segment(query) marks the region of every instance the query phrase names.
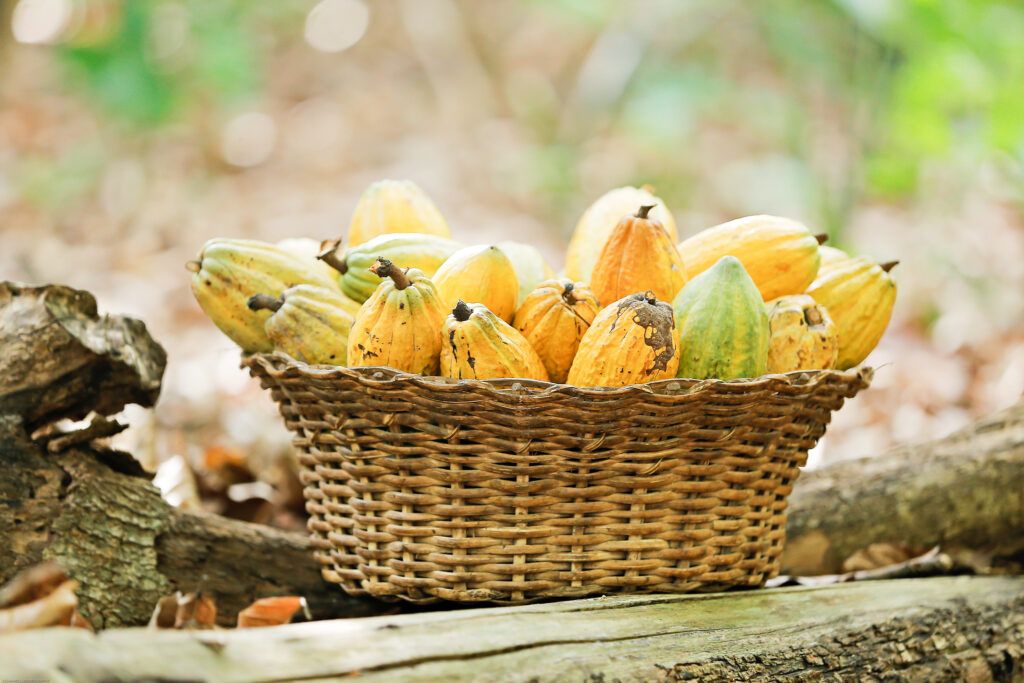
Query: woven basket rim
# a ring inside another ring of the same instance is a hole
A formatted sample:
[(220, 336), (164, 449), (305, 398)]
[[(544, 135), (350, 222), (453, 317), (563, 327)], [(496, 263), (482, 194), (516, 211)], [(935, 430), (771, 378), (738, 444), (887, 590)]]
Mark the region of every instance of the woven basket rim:
[(756, 378), (727, 380), (674, 378), (618, 387), (585, 387), (524, 378), (478, 379), (457, 379), (408, 373), (384, 366), (351, 367), (328, 365), (310, 365), (279, 352), (243, 354), (241, 365), (246, 368), (259, 367), (273, 378), (300, 377), (311, 379), (349, 379), (381, 385), (410, 384), (437, 391), (448, 391), (460, 387), (473, 387), (502, 396), (539, 396), (562, 395), (599, 398), (617, 397), (640, 394), (673, 396), (692, 395), (725, 388), (741, 391), (754, 390), (783, 385), (811, 388), (825, 382), (837, 382), (866, 388), (873, 378), (874, 368), (863, 366), (847, 370), (822, 370), (798, 371), (781, 374), (766, 374)]

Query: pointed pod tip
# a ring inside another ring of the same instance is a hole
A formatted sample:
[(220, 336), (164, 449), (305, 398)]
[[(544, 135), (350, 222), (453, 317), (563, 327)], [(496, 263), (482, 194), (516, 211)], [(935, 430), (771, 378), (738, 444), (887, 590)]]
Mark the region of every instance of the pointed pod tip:
[(887, 273), (889, 272), (901, 262), (898, 260), (891, 261), (880, 264), (880, 268)]
[(734, 256), (730, 255), (724, 255), (715, 264), (716, 267), (725, 267), (730, 268), (743, 267), (742, 262)]
[(197, 260), (189, 260), (185, 265), (186, 270), (193, 273), (198, 273), (201, 269), (201, 262)]

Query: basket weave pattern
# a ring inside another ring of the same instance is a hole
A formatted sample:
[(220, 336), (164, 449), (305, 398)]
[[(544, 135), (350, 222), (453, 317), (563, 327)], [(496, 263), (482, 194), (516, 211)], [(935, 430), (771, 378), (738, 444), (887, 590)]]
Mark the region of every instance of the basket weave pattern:
[(311, 532), (324, 576), (350, 593), (431, 603), (437, 599), (507, 603), (618, 592), (684, 592), (760, 586), (779, 571), (788, 495), (810, 448), (821, 438), (832, 412), (870, 382), (871, 370), (802, 372), (734, 382), (669, 380), (618, 389), (587, 389), (527, 380), (458, 381), (405, 374), (388, 369), (308, 366), (277, 354), (249, 356), (243, 363), (273, 395), (299, 450)]

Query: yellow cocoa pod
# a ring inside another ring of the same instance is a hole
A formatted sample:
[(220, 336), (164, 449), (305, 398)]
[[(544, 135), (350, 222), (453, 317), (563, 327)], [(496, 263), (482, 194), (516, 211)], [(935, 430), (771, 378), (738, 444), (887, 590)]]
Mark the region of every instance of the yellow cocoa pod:
[(757, 215), (734, 220), (702, 231), (679, 244), (678, 249), (685, 264), (688, 277), (692, 279), (712, 267), (724, 256), (733, 256), (740, 261), (766, 301), (785, 295), (803, 293), (815, 278), (820, 264), (819, 243), (824, 241), (825, 235), (815, 236), (803, 224), (790, 219), (765, 215)]
[(657, 205), (650, 213), (651, 218), (660, 222), (668, 233), (673, 243), (679, 240), (674, 218), (662, 200), (652, 194), (652, 190), (646, 186), (640, 188), (626, 186), (611, 190), (600, 197), (584, 211), (577, 223), (566, 254), (565, 275), (575, 281), (591, 281), (591, 274), (601, 252), (611, 233), (624, 217), (633, 215), (638, 207), (644, 205)]
[(546, 280), (528, 295), (516, 313), (513, 324), (540, 355), (551, 381), (564, 384), (582, 338), (600, 309), (597, 298), (585, 284), (563, 278)]
[(353, 322), (353, 314), (349, 312), (351, 301), (336, 291), (311, 285), (298, 285), (288, 289), (278, 298), (263, 294), (253, 295), (248, 302), (249, 308), (254, 311), (268, 310), (272, 312), (265, 324), (265, 330), (275, 349), (308, 364), (346, 365), (348, 336)]
[(469, 303), (481, 303), (505, 322), (510, 322), (514, 316), (518, 294), (518, 280), (512, 263), (506, 254), (496, 246), (479, 245), (460, 249), (445, 261), (436, 272), (433, 279), (447, 310), (451, 310), (460, 299)]
[(349, 248), (357, 246), (378, 235), (389, 233), (420, 233), (436, 235), (442, 237), (450, 237), (450, 230), (445, 219), (429, 197), (411, 180), (381, 180), (372, 184), (361, 196), (350, 222), (347, 238)]
[(829, 369), (834, 367), (838, 357), (839, 347), (837, 329), (825, 307), (819, 304), (810, 295), (790, 295), (773, 300), (767, 304), (769, 318), (770, 336), (767, 367), (768, 373), (783, 373), (801, 370)]
[(468, 304), (459, 300), (444, 323), (440, 361), (442, 376), (460, 379), (522, 378), (544, 380), (548, 378), (543, 362), (535, 350), (521, 333), (479, 303)]
[(837, 248), (831, 247), (824, 244), (818, 248), (821, 262), (819, 271), (829, 265), (837, 263), (841, 261), (851, 258), (847, 253)]
[(679, 365), (680, 355), (679, 335), (675, 328), (672, 307), (648, 292), (626, 296), (603, 309), (595, 318), (581, 341), (567, 379), (568, 383), (579, 386), (604, 386), (617, 387), (675, 377)]
[(441, 344), (440, 332), (446, 313), (436, 289), (430, 279), (417, 269), (407, 269), (403, 271), (382, 257), (372, 267), (375, 274), (384, 279), (356, 315), (349, 335), (348, 350), (348, 362), (351, 367), (368, 366), (387, 366), (398, 370), (426, 375), (436, 375)]
[(497, 244), (510, 260), (516, 273), (519, 288), (516, 306), (520, 307), (525, 299), (542, 281), (550, 279), (554, 276), (554, 272), (539, 250), (531, 245), (513, 241), (504, 241)]
[(590, 284), (599, 301), (604, 302), (616, 301), (630, 294), (649, 291), (661, 300), (671, 300), (686, 283), (687, 279), (684, 264), (670, 237), (660, 223), (648, 217), (654, 205), (643, 205), (635, 214), (624, 217), (613, 230), (602, 250), (593, 271)]
[(248, 299), (254, 292), (279, 297), (287, 288), (301, 284), (311, 284), (338, 292), (338, 286), (334, 278), (326, 276), (307, 259), (301, 258), (273, 244), (252, 240), (214, 238), (206, 243), (195, 261), (188, 262), (187, 267), (192, 273), (191, 289), (201, 308), (220, 330), (246, 352), (270, 352), (274, 347), (266, 334), (264, 325), (270, 313), (266, 311), (252, 312), (247, 305)]
[(276, 246), (298, 257), (311, 263), (313, 268), (317, 269), (323, 276), (332, 279), (337, 279), (338, 273), (326, 263), (318, 258), (321, 251), (321, 242), (313, 239), (299, 237), (301, 238), (289, 238), (278, 241)]
[(889, 272), (898, 262), (878, 264), (865, 257), (856, 257), (831, 263), (822, 268), (817, 278), (806, 292), (825, 307), (835, 324), (838, 333), (839, 349), (836, 367), (841, 370), (849, 369), (861, 363), (877, 345), (890, 321), (896, 297), (896, 284)]

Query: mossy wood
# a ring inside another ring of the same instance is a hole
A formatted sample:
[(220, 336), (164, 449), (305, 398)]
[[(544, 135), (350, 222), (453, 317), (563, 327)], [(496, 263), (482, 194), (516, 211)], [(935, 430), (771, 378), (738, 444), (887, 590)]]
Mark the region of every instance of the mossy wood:
[(462, 682), (651, 681), (820, 680), (1017, 681), (1024, 664), (1024, 577), (945, 577), (840, 584), (821, 588), (797, 588), (698, 596), (622, 596), (538, 605), (323, 622), (237, 631), (160, 631), (137, 629), (94, 634), (74, 629), (30, 631), (0, 638), (0, 678), (90, 681), (187, 680), (236, 681), (354, 680), (372, 682)]

